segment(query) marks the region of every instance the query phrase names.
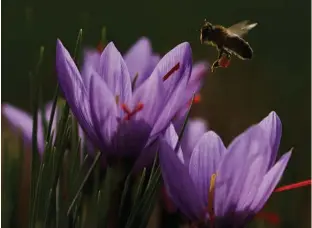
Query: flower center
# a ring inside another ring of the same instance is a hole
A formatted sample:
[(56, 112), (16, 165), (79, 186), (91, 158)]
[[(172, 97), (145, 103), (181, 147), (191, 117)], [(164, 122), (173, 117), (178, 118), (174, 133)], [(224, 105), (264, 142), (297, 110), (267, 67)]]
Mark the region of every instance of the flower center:
[(180, 68), (180, 63), (178, 63), (164, 76), (163, 77), (163, 81), (165, 81), (176, 71)]
[(130, 110), (126, 104), (122, 104), (121, 107), (122, 109), (126, 114), (124, 118), (124, 120), (130, 120), (130, 118), (136, 114), (138, 112), (142, 110), (144, 106), (143, 104), (139, 102), (132, 111)]

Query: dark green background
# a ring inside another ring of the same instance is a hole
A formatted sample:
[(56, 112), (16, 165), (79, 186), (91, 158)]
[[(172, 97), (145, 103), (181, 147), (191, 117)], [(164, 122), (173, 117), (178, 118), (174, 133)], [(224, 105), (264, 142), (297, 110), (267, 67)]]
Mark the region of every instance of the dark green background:
[[(40, 45), (47, 47), (42, 74), (44, 78), (44, 96), (46, 100), (51, 99), (55, 84), (55, 43), (58, 36), (72, 52), (79, 27), (84, 29), (83, 43), (94, 47), (100, 39), (100, 30), (103, 25), (107, 26), (108, 40), (113, 40), (120, 51), (124, 52), (142, 35), (150, 38), (155, 51), (164, 54), (180, 42), (187, 41), (192, 45), (194, 61), (205, 59), (213, 61), (217, 54), (215, 49), (199, 44), (199, 30), (204, 18), (211, 22), (228, 26), (241, 20), (247, 19), (260, 23), (246, 38), (254, 50), (254, 59), (250, 61), (233, 60), (229, 69), (220, 69), (215, 74), (207, 76), (206, 83), (202, 92), (203, 102), (195, 107), (195, 115), (207, 118), (211, 128), (221, 135), (227, 145), (238, 134), (250, 125), (259, 121), (273, 109), (277, 112), (283, 122), (283, 132), (281, 154), (294, 147), (294, 152), (282, 183), (286, 184), (310, 178), (311, 150), (311, 127), (310, 54), (311, 47), (310, 0), (269, 0), (256, 1), (238, 0), (234, 1), (184, 0), (167, 0), (150, 1), (146, 0), (120, 1), (79, 0), (75, 1), (51, 1), (43, 0), (39, 1), (5, 0), (2, 5), (2, 102), (9, 102), (29, 110), (30, 89), (28, 72), (33, 69), (37, 59)], [(281, 193), (276, 193), (272, 200), (272, 210), (281, 215), (282, 227), (310, 227), (310, 187)]]

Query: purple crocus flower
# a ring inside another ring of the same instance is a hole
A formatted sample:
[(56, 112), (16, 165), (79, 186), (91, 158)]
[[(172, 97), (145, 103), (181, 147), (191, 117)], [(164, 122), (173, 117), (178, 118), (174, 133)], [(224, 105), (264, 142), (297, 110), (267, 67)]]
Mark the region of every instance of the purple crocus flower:
[(278, 183), (285, 169), (292, 152), (285, 153), (276, 163), (276, 158), (281, 136), (281, 123), (275, 112), (272, 112), (259, 123), (251, 127), (234, 139), (227, 149), (223, 144), (222, 141), (216, 133), (209, 131), (200, 138), (193, 150), (189, 163), (185, 163), (180, 151), (174, 153), (173, 149), (176, 143), (177, 137), (173, 126), (169, 127), (164, 136), (160, 141), (160, 162), (163, 178), (174, 203), (192, 222), (199, 227), (203, 225), (208, 224), (215, 228), (232, 227), (243, 227), (263, 207)]
[[(191, 154), (199, 138), (201, 138), (208, 130), (208, 126), (205, 120), (204, 120), (200, 118), (192, 118), (194, 119), (189, 119), (186, 124), (180, 144), (182, 150), (179, 151), (178, 155), (180, 159), (184, 161), (184, 165), (188, 165), (191, 155)], [(183, 124), (185, 120), (185, 116), (184, 118), (179, 119), (173, 123), (173, 125), (169, 126), (172, 128), (174, 125), (174, 130), (172, 129), (171, 131), (167, 131), (167, 134), (172, 131), (172, 137), (173, 137), (175, 141), (174, 142), (176, 143), (178, 139), (176, 132), (179, 133), (181, 132)], [(168, 211), (173, 211), (174, 209), (173, 203), (172, 203), (167, 191), (164, 187), (163, 191), (165, 203), (165, 206)]]
[[(32, 143), (32, 138), (33, 120), (32, 116), (28, 113), (20, 109), (9, 104), (2, 104), (2, 113), (7, 120), (12, 130), (22, 135), (25, 145), (30, 146)], [(44, 145), (45, 147), (44, 138), (44, 130), (42, 122), (42, 116), (40, 111), (38, 114), (37, 143), (38, 147), (38, 150), (41, 155), (44, 151)], [(50, 118), (50, 114), (52, 110), (52, 104), (50, 101), (45, 107), (45, 118), (48, 122)], [(54, 130), (56, 125), (55, 121), (53, 121), (52, 130)]]
[(166, 54), (159, 62), (149, 77), (133, 91), (132, 87), (132, 83), (130, 74), (127, 66), (123, 58), (113, 43), (109, 43), (101, 54), (98, 66), (94, 68), (91, 64), (82, 76), (70, 55), (59, 40), (57, 42), (57, 58), (56, 60), (59, 83), (65, 97), (72, 110), (81, 126), (92, 141), (108, 157), (130, 157), (135, 159), (140, 156), (144, 160), (146, 154), (142, 152), (145, 147), (152, 144), (161, 132), (167, 128), (170, 122), (181, 107), (183, 107), (191, 97), (186, 88), (190, 81), (190, 77), (192, 70), (192, 62), (191, 49), (189, 43), (183, 43), (179, 45)]

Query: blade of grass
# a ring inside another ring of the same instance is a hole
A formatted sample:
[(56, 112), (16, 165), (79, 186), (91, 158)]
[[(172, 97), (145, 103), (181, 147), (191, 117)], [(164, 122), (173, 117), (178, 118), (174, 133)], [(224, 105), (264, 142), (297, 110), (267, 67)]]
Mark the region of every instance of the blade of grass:
[(177, 151), (181, 143), (182, 138), (187, 124), (187, 122), (190, 116), (191, 110), (192, 107), (194, 102), (195, 94), (194, 94), (191, 101), (187, 114), (185, 118), (185, 120), (183, 124), (182, 128), (178, 136), (178, 140), (176, 145), (175, 147), (175, 151)]
[(125, 182), (123, 191), (122, 192), (120, 204), (119, 209), (118, 215), (120, 219), (122, 217), (123, 211), (124, 206), (127, 194), (128, 194), (129, 186), (130, 183), (132, 178), (132, 174), (130, 173), (127, 177)]
[(153, 175), (149, 190), (145, 190), (145, 191), (141, 199), (133, 209), (129, 217), (125, 227), (128, 228), (133, 227), (137, 227), (141, 225), (145, 218), (146, 217), (151, 213), (147, 209), (147, 205), (152, 204), (152, 205), (156, 203), (156, 199), (155, 194), (157, 190), (157, 186), (160, 186), (161, 176), (160, 170), (159, 166), (158, 166), (155, 171), (154, 175)]
[(30, 205), (30, 219), (29, 226), (32, 227), (34, 226), (35, 222), (36, 207), (35, 206), (36, 190), (35, 190), (37, 179), (39, 158), (37, 141), (38, 119), (39, 94), (40, 82), (39, 71), (42, 64), (44, 51), (43, 45), (40, 49), (39, 55), (39, 59), (36, 66), (35, 73), (36, 74), (31, 74), (31, 82), (33, 94), (32, 95), (33, 126), (32, 131), (32, 159), (31, 184), (31, 190)]
[[(57, 131), (55, 142), (55, 152), (52, 157), (52, 177), (53, 177), (51, 189), (52, 189), (52, 196), (49, 200), (48, 205), (52, 205), (51, 204), (52, 201), (57, 200), (56, 193), (56, 189), (60, 174), (66, 147), (68, 144), (68, 142), (71, 131), (68, 120), (69, 112), (69, 107), (66, 101), (65, 106), (62, 110), (62, 114), (58, 122)], [(50, 138), (50, 134), (52, 127), (53, 122), (57, 103), (59, 90), (58, 84), (55, 92), (53, 104), (49, 124), (47, 138)], [(78, 53), (79, 47), (81, 42), (82, 30), (80, 29), (77, 39), (74, 55), (74, 60), (78, 59)], [(59, 218), (58, 207), (56, 207), (55, 216), (56, 221), (55, 224), (57, 226), (60, 224), (58, 218)], [(47, 210), (48, 214), (50, 210), (50, 206), (49, 206)]]
[(47, 226), (48, 218), (49, 214), (48, 211), (49, 213), (50, 204), (52, 196), (52, 189), (50, 189), (48, 196), (48, 198), (46, 204), (46, 211), (44, 219), (44, 223), (43, 228), (46, 228)]
[(79, 61), (80, 57), (79, 53), (81, 49), (82, 39), (83, 30), (81, 29), (80, 28), (76, 42), (74, 53), (73, 58), (77, 66), (79, 65)]
[[(158, 152), (157, 152), (156, 151), (155, 157), (153, 163), (152, 169), (149, 177), (148, 183), (146, 189), (147, 190), (148, 190), (152, 180), (152, 178), (155, 172), (157, 166), (158, 156)], [(158, 148), (157, 150), (158, 151)]]
[(67, 215), (69, 215), (79, 195), (79, 194), (82, 190), (84, 186), (91, 174), (98, 161), (99, 161), (102, 154), (102, 153), (98, 152), (91, 166), (82, 182), (70, 205), (67, 212)]
[[(158, 153), (157, 151), (154, 161), (150, 177), (146, 188), (142, 197), (142, 200), (138, 202), (138, 204), (134, 207), (126, 225), (127, 228), (134, 227), (146, 227), (147, 223), (157, 199), (157, 193), (159, 189), (161, 181), (161, 172), (159, 164), (157, 164), (158, 157)], [(194, 96), (193, 95), (191, 103), (181, 130), (178, 136), (178, 140), (174, 150), (176, 150), (179, 148), (181, 140), (183, 136), (188, 119), (190, 115), (192, 105), (194, 100)], [(138, 215), (140, 218), (138, 219)], [(138, 220), (137, 224), (136, 220)]]
[(42, 85), (40, 85), (39, 90), (39, 96), (40, 102), (39, 100), (40, 107), (40, 111), (41, 123), (38, 124), (41, 124), (43, 126), (43, 130), (44, 138), (46, 138), (47, 134), (48, 124), (46, 118), (46, 114), (45, 116), (46, 111), (45, 106), (42, 100), (42, 95), (43, 97), (42, 90)]
[(141, 176), (139, 182), (137, 189), (136, 194), (134, 198), (134, 202), (137, 202), (142, 192), (143, 185), (146, 175), (145, 177), (146, 173), (146, 168), (144, 168)]
[(51, 113), (50, 114), (49, 125), (48, 125), (46, 141), (49, 141), (51, 134), (54, 118), (56, 110), (57, 103), (59, 92), (59, 84), (57, 84), (54, 94), (53, 102), (52, 107)]
[(144, 202), (142, 208), (144, 208), (144, 210), (142, 210), (142, 215), (140, 219), (140, 228), (146, 227), (151, 214), (157, 202), (158, 196), (157, 192), (158, 194), (161, 184), (160, 186), (161, 178), (160, 169), (158, 169), (155, 174), (155, 184), (151, 190), (149, 195)]

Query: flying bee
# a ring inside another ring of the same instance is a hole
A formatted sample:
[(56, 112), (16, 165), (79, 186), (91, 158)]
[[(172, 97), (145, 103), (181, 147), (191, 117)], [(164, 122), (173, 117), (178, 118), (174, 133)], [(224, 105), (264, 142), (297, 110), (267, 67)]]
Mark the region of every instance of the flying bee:
[(228, 66), (232, 55), (234, 55), (239, 58), (243, 60), (247, 60), (252, 59), (253, 51), (249, 43), (245, 41), (242, 37), (258, 24), (256, 23), (249, 24), (249, 21), (243, 21), (235, 24), (228, 28), (226, 28), (220, 25), (213, 25), (205, 20), (204, 24), (201, 28), (200, 33), (200, 39), (201, 43), (207, 44), (216, 47), (218, 51), (218, 57), (216, 61), (212, 64), (211, 70), (214, 71), (214, 68), (220, 67), (224, 67)]

